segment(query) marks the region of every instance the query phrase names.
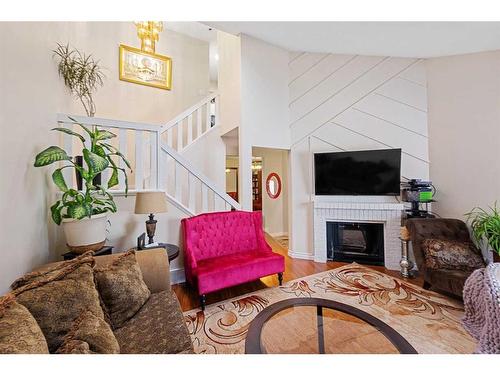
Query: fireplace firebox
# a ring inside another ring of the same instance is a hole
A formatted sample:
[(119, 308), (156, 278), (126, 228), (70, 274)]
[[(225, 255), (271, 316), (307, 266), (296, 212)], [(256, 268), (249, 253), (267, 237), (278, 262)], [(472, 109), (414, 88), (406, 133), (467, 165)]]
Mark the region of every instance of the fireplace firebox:
[(357, 262), (361, 264), (384, 265), (384, 225), (380, 223), (352, 222), (327, 222), (327, 259), (331, 260), (347, 262)]

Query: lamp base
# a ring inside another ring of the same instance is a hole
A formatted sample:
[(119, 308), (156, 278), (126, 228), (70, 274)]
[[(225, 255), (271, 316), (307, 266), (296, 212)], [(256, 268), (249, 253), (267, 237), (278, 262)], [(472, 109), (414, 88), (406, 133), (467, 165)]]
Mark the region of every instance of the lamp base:
[(146, 230), (148, 238), (148, 244), (151, 244), (155, 241), (153, 240), (155, 233), (157, 220), (154, 219), (154, 215), (151, 213), (149, 216), (149, 220), (146, 221)]

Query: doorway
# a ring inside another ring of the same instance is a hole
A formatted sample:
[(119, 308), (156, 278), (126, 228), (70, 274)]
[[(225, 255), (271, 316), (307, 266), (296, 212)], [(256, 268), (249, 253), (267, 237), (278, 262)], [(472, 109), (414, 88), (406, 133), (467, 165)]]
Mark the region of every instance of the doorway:
[(289, 231), (289, 194), (288, 190), (289, 172), (289, 151), (280, 149), (256, 147), (252, 147), (252, 184), (253, 206), (254, 210), (262, 211), (264, 230), (273, 237), (284, 247), (288, 249)]

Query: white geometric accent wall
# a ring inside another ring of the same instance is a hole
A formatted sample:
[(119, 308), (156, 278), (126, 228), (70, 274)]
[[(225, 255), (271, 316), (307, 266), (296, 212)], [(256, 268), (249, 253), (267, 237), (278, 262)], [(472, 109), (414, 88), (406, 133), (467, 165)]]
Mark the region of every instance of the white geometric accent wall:
[(429, 175), (427, 116), (426, 74), (423, 59), (308, 53), (291, 53), (289, 67), (290, 122), (292, 143), (290, 160), (291, 166), (291, 232), (290, 255), (312, 259), (312, 217), (313, 185), (312, 156), (314, 152), (402, 148), (402, 177), (427, 179)]

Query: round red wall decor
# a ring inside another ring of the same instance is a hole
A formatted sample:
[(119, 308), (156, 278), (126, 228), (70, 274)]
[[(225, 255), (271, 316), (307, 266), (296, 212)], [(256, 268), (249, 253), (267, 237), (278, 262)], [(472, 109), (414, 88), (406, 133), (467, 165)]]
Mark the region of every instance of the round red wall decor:
[[(281, 180), (278, 174), (274, 172), (269, 174), (266, 180), (266, 191), (268, 195), (271, 199), (277, 199), (280, 195), (282, 188)], [(274, 182), (277, 186), (271, 186)]]

